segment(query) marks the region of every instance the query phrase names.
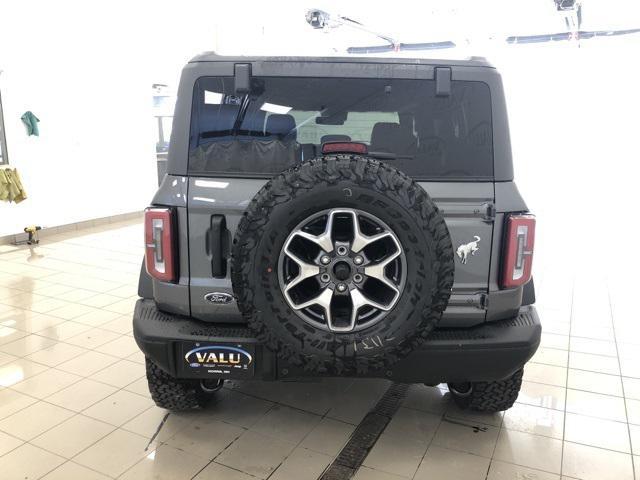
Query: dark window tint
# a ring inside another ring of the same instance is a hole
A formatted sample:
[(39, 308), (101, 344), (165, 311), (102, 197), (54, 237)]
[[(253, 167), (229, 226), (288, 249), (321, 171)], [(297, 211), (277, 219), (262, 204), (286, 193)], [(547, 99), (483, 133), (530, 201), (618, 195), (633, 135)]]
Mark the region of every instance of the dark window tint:
[(198, 80), (195, 90), (190, 147), (189, 169), (192, 173), (239, 175), (246, 174), (270, 176), (303, 161), (320, 155), (322, 144), (331, 141), (354, 141), (366, 143), (371, 156), (387, 161), (415, 178), (445, 178), (450, 179), (489, 178), (493, 176), (491, 107), (489, 87), (484, 83), (452, 81), (452, 94), (447, 97), (435, 97), (435, 82), (431, 80), (273, 77), (253, 77), (250, 95), (237, 95), (234, 90), (234, 79), (230, 77), (218, 78), (209, 77)]

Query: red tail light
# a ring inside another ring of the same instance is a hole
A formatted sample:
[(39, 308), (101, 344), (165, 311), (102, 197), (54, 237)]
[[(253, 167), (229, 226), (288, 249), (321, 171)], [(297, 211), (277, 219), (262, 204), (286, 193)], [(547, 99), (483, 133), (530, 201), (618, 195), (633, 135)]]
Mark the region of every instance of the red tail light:
[(147, 272), (153, 277), (159, 280), (167, 282), (172, 282), (176, 280), (177, 272), (175, 263), (176, 259), (175, 250), (175, 235), (174, 217), (172, 209), (168, 208), (149, 208), (145, 210), (145, 260)]
[(322, 145), (322, 154), (333, 153), (352, 153), (367, 154), (368, 150), (367, 145), (363, 143), (355, 142), (327, 142)]
[(531, 277), (531, 273), (533, 257), (535, 230), (535, 217), (531, 215), (512, 215), (507, 218), (501, 285), (502, 288), (513, 288), (527, 283)]

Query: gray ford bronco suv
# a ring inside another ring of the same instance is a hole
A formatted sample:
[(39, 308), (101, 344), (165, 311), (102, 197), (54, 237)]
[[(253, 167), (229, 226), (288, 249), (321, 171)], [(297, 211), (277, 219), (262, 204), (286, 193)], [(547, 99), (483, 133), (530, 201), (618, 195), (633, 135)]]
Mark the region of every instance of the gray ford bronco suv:
[(460, 61), (358, 58), (228, 57), (207, 53), (193, 58), (182, 71), (168, 155), (168, 172), (145, 214), (145, 256), (133, 322), (135, 339), (145, 355), (150, 392), (157, 405), (175, 411), (206, 405), (225, 379), (292, 380), (314, 377), (376, 377), (404, 383), (447, 384), (455, 401), (464, 408), (493, 412), (508, 409), (519, 395), (524, 366), (539, 345), (541, 328), (537, 313), (531, 271), (535, 223), (514, 182), (506, 106), (500, 74), (481, 57)]

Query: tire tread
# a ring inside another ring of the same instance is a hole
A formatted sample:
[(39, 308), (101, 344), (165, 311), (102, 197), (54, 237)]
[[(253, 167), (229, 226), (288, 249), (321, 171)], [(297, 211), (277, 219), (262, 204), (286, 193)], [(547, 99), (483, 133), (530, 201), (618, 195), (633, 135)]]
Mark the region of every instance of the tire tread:
[(150, 394), (157, 406), (172, 411), (185, 411), (205, 406), (211, 400), (211, 395), (201, 390), (197, 381), (176, 379), (164, 371), (150, 360), (146, 357), (145, 361), (146, 367), (146, 373)]
[(512, 407), (518, 396), (521, 388), (523, 376), (523, 369), (516, 371), (512, 376), (502, 380), (490, 382), (472, 382), (473, 390), (470, 396), (464, 397), (452, 393), (455, 402), (462, 408), (488, 413), (495, 413), (506, 410)]

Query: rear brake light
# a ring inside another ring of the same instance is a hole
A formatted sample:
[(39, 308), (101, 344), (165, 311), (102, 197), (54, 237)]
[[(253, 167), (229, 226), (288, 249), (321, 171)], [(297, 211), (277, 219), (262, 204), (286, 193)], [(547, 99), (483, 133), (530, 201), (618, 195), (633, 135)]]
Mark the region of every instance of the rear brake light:
[(368, 150), (367, 145), (363, 143), (355, 142), (327, 142), (322, 145), (322, 154), (333, 153), (352, 153), (367, 154)]
[(502, 288), (512, 288), (525, 284), (530, 280), (532, 266), (534, 245), (535, 229), (535, 217), (531, 215), (512, 215), (507, 218), (501, 285)]
[(167, 282), (172, 282), (176, 280), (177, 273), (175, 263), (176, 258), (175, 251), (175, 238), (174, 217), (172, 209), (168, 208), (149, 208), (145, 210), (145, 260), (147, 272), (153, 277), (159, 280)]

